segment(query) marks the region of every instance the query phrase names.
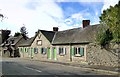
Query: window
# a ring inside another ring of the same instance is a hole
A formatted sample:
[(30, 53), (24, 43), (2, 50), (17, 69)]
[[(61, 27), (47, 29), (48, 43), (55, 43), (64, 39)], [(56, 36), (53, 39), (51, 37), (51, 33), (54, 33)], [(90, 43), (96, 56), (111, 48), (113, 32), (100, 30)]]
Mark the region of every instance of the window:
[(82, 48), (78, 48), (78, 54), (80, 54), (80, 49)]
[(28, 52), (27, 48), (24, 49), (26, 53)]
[(60, 47), (59, 50), (59, 55), (66, 55), (66, 48)]
[(41, 48), (41, 54), (45, 55), (46, 54), (46, 50), (48, 49), (45, 48)]
[(74, 47), (74, 55), (78, 54), (77, 49), (78, 48)]
[(23, 48), (19, 48), (22, 50), (19, 51), (23, 51)]
[(37, 54), (38, 54), (38, 48), (34, 48), (34, 53)]
[(42, 45), (42, 40), (37, 40), (37, 45)]
[(84, 48), (80, 47), (81, 48), (74, 47), (74, 55), (77, 56), (82, 56), (80, 57), (84, 56)]
[(11, 40), (11, 44), (14, 44), (14, 40)]

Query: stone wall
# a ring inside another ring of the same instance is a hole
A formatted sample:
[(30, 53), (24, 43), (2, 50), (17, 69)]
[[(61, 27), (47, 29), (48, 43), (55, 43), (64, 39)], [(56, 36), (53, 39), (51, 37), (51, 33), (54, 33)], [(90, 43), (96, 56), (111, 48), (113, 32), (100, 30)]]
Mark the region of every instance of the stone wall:
[[(87, 52), (86, 56), (88, 57), (86, 57), (88, 64), (93, 65), (100, 65), (111, 66), (115, 67), (113, 66), (119, 66), (119, 64), (118, 64), (120, 61), (120, 56), (119, 58), (120, 52), (119, 45), (115, 47), (114, 48), (115, 44), (110, 50), (102, 49), (101, 46), (94, 44), (89, 44), (87, 47)], [(116, 51), (118, 52), (113, 52)]]

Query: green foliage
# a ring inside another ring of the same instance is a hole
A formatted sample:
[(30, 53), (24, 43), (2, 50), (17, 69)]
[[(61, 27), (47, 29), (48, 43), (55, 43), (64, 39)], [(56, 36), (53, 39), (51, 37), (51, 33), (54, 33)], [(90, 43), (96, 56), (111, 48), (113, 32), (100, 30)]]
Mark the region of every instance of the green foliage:
[(26, 39), (27, 39), (27, 35), (28, 33), (25, 26), (24, 26), (22, 27), (21, 27), (20, 31), (22, 36)]
[(105, 28), (107, 29), (101, 29), (98, 33), (97, 38), (97, 42), (102, 45), (104, 45), (110, 42), (120, 43), (120, 0), (119, 3), (114, 6), (115, 7), (110, 6), (110, 8), (106, 10), (103, 11), (103, 14), (101, 14), (100, 19), (101, 20), (100, 23), (102, 26), (103, 24), (102, 28), (106, 27)]
[(14, 37), (17, 37), (21, 35), (21, 33), (20, 32), (16, 32), (14, 35)]
[(108, 45), (113, 38), (112, 32), (109, 32), (111, 31), (107, 28), (100, 28), (100, 29), (97, 34), (97, 40), (96, 38), (97, 43), (104, 47), (105, 47), (107, 43)]
[(26, 27), (24, 25), (23, 28), (22, 26), (20, 30), (21, 34), (24, 34), (25, 35), (29, 33), (26, 31)]

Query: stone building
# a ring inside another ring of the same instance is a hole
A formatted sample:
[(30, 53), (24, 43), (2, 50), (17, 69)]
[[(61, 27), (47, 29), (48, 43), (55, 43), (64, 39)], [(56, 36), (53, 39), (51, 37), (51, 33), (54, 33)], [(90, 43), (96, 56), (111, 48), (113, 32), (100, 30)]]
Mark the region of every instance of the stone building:
[[(35, 35), (35, 36), (29, 39), (25, 42), (21, 43), (19, 46), (19, 50), (21, 57), (25, 58), (29, 58), (41, 60), (47, 60), (58, 61), (71, 62), (69, 61), (76, 62), (87, 62), (89, 65), (90, 63), (97, 64), (106, 65), (109, 61), (112, 56), (112, 61), (115, 61), (110, 63), (114, 64), (117, 63), (118, 56), (114, 56), (116, 55), (110, 53), (110, 52), (103, 50), (107, 53), (103, 55), (105, 56), (105, 55), (107, 56), (103, 58), (102, 53), (100, 53), (103, 51), (99, 46), (98, 50), (92, 46), (91, 45), (95, 43), (96, 35), (100, 28), (100, 25), (98, 24), (94, 25), (90, 25), (90, 20), (83, 20), (83, 27), (76, 28), (62, 31), (58, 31), (58, 28), (56, 27), (53, 28), (53, 31), (38, 30)], [(100, 57), (98, 59), (97, 55)], [(98, 53), (96, 54), (94, 54), (94, 53)], [(98, 51), (102, 51), (100, 52)]]
[(2, 50), (2, 56), (5, 57), (20, 57), (18, 46), (21, 42), (25, 40), (21, 34), (20, 36), (14, 37), (15, 36), (10, 36), (5, 42), (1, 44)]

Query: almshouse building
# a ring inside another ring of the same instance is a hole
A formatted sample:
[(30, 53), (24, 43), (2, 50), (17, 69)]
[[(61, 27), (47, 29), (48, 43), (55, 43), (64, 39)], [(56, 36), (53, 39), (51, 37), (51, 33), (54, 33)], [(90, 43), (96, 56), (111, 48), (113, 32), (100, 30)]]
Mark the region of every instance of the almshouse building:
[(39, 59), (50, 59), (62, 61), (64, 60), (65, 61), (86, 61), (86, 53), (87, 45), (95, 40), (95, 34), (99, 26), (100, 25), (94, 25), (90, 26), (90, 21), (88, 20), (84, 20), (83, 23), (83, 29), (82, 27), (78, 28), (71, 29), (63, 31), (58, 31), (58, 28), (56, 27), (53, 28), (53, 31), (38, 30), (35, 35), (35, 36), (31, 38), (19, 45), (19, 50), (21, 53), (21, 57), (27, 57)]
[[(111, 53), (105, 50), (103, 50), (98, 46), (94, 45), (96, 39), (96, 35), (100, 28), (100, 25), (98, 24), (94, 25), (90, 25), (90, 20), (83, 20), (83, 27), (76, 28), (62, 31), (58, 31), (58, 29), (57, 27), (53, 27), (53, 31), (39, 30), (36, 32), (35, 36), (25, 41), (20, 44), (19, 43), (18, 49), (19, 47), (20, 56), (24, 58), (29, 58), (41, 60), (48, 60), (59, 61), (70, 62), (68, 61), (77, 62), (85, 62), (97, 64), (101, 64), (106, 65), (106, 63), (110, 64), (117, 65), (118, 57)], [(95, 50), (98, 49), (100, 50)]]

